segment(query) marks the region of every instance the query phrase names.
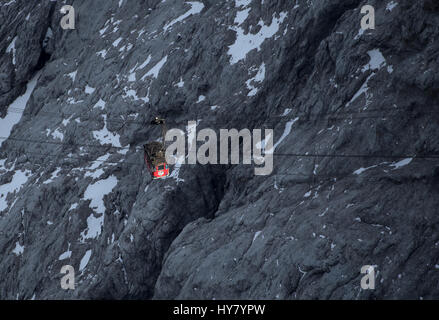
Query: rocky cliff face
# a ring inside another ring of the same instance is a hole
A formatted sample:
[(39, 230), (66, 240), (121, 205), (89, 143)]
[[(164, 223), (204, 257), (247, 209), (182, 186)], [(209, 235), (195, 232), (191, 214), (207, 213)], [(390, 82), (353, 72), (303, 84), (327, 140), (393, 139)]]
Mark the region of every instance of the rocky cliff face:
[[(439, 238), (438, 195), (439, 113), (439, 8), (435, 1), (319, 0), (275, 1), (257, 0), (191, 1), (171, 0), (53, 1), (2, 0), (0, 4), (0, 241), (0, 298), (5, 299), (193, 299), (348, 299), (439, 298)], [(157, 113), (167, 118), (169, 127), (185, 130), (188, 120), (198, 121), (198, 129), (274, 128), (274, 170), (270, 176), (255, 176), (252, 165), (176, 165), (169, 179), (152, 181), (143, 163), (142, 143), (159, 138), (159, 132), (148, 123)], [(365, 265), (376, 266), (376, 290), (362, 290), (360, 268)], [(75, 31), (60, 28), (62, 5), (73, 5), (76, 14)], [(363, 31), (360, 26), (362, 6), (375, 6), (376, 29)], [(61, 289), (61, 266), (73, 265), (76, 278), (76, 290)]]

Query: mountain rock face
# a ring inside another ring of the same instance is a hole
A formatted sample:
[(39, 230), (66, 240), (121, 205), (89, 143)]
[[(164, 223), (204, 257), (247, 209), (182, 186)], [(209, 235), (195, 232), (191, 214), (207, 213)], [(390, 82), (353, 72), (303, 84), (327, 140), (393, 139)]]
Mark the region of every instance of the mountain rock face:
[[(49, 1), (1, 0), (0, 9), (0, 299), (352, 299), (439, 298), (439, 160), (439, 7), (434, 0), (295, 0), (196, 0), (87, 0)], [(197, 121), (197, 129), (274, 129), (274, 172), (265, 176), (255, 175), (254, 165), (184, 164), (173, 166), (170, 178), (152, 181), (144, 164), (142, 144), (159, 139), (160, 131), (149, 123), (156, 114), (166, 118), (169, 127), (187, 131), (188, 121)], [(376, 279), (374, 290), (362, 290), (360, 269), (367, 264), (374, 267)], [(71, 5), (75, 11), (75, 29), (64, 30), (60, 25), (63, 5)], [(375, 29), (361, 29), (362, 6), (371, 4), (375, 9)], [(63, 290), (60, 285), (65, 264), (75, 269), (75, 290)]]

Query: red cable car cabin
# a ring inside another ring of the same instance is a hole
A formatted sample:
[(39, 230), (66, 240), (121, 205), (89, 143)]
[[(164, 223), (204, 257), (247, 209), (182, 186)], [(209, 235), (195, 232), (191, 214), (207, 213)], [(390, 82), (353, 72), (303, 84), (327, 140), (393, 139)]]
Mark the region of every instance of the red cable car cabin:
[(156, 166), (153, 171), (152, 175), (153, 179), (158, 179), (166, 177), (170, 176), (169, 175), (169, 168), (167, 164), (165, 163), (164, 162), (163, 164)]
[(145, 162), (149, 171), (151, 175), (152, 179), (159, 179), (168, 177), (170, 173), (168, 164), (166, 162), (165, 155), (165, 151), (161, 143), (157, 142), (152, 142), (144, 145), (144, 156)]

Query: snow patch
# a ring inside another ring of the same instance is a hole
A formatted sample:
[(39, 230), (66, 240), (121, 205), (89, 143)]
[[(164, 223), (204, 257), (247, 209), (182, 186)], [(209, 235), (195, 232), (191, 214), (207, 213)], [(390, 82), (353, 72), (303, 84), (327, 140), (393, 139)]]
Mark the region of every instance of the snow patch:
[(16, 50), (15, 46), (17, 38), (18, 37), (14, 37), (14, 38), (7, 48), (6, 51), (6, 53), (12, 53), (13, 59), (12, 63), (14, 64), (12, 65), (16, 65)]
[(74, 115), (70, 116), (68, 119), (64, 119), (62, 122), (63, 126), (66, 127), (67, 127), (67, 126), (70, 122), (70, 121), (73, 116)]
[(102, 50), (98, 52), (96, 52), (96, 54), (104, 59), (105, 59), (107, 54), (107, 50), (105, 49), (103, 50)]
[(143, 81), (144, 81), (146, 77), (152, 76), (154, 78), (158, 78), (159, 73), (161, 69), (167, 61), (168, 56), (166, 56), (163, 58), (152, 68), (140, 79)]
[(17, 240), (16, 245), (12, 252), (17, 256), (21, 255), (22, 253), (23, 255), (24, 249), (25, 247), (20, 245), (19, 240), (18, 242)]
[(99, 99), (99, 100), (93, 107), (93, 108), (97, 108), (104, 109), (106, 105), (106, 102), (101, 99)]
[(169, 178), (172, 178), (176, 180), (177, 182), (177, 183), (186, 181), (183, 179), (179, 178), (179, 174), (182, 164), (185, 163), (185, 157), (183, 156), (179, 157), (178, 157), (175, 162), (174, 168), (169, 176)]
[(107, 154), (100, 157), (94, 161), (93, 162), (90, 166), (86, 168), (89, 171), (91, 171), (95, 170), (106, 161), (108, 160), (111, 154), (107, 153)]
[(262, 232), (263, 231), (258, 231), (256, 232), (255, 232), (252, 242), (253, 243), (259, 236)]
[(101, 233), (101, 229), (104, 223), (105, 211), (104, 197), (112, 192), (112, 191), (116, 186), (118, 182), (117, 178), (113, 175), (106, 179), (98, 181), (94, 183), (89, 185), (85, 191), (82, 200), (91, 200), (89, 207), (96, 213), (100, 215), (99, 217), (95, 217), (93, 213), (87, 218), (87, 229), (82, 232), (81, 235), (83, 240), (86, 239), (97, 238)]
[(110, 144), (114, 147), (121, 147), (120, 140), (120, 136), (119, 134), (115, 134), (109, 131), (107, 127), (107, 115), (103, 115), (104, 119), (104, 128), (100, 130), (96, 130), (92, 132), (94, 138), (99, 141), (102, 145), (109, 144)]
[(49, 184), (53, 182), (55, 178), (56, 179), (57, 178), (59, 173), (62, 169), (61, 168), (57, 168), (53, 173), (52, 171), (51, 177), (42, 183), (45, 184)]
[(398, 7), (398, 3), (394, 1), (392, 1), (388, 3), (386, 7), (387, 12), (388, 11), (392, 11), (397, 5)]
[(145, 61), (138, 67), (133, 70), (132, 68), (131, 72), (133, 72), (135, 70), (140, 69), (140, 70), (146, 67), (150, 62), (152, 58), (152, 57), (150, 54)]
[(283, 22), (287, 16), (287, 12), (281, 12), (278, 19), (273, 15), (272, 23), (268, 26), (265, 25), (261, 19), (258, 25), (262, 27), (257, 34), (250, 34), (252, 33), (245, 34), (243, 29), (239, 27), (234, 26), (229, 29), (236, 31), (236, 39), (235, 43), (229, 46), (228, 54), (231, 56), (230, 63), (234, 64), (246, 58), (246, 55), (251, 51), (255, 49), (260, 51), (262, 43), (267, 39), (275, 35), (279, 30), (280, 26)]
[(247, 81), (246, 83), (247, 87), (250, 91), (248, 94), (249, 97), (255, 96), (257, 94), (258, 90), (254, 85), (254, 83), (262, 83), (265, 79), (265, 74), (266, 70), (265, 67), (265, 63), (262, 63), (257, 72), (255, 76)]
[(372, 94), (369, 94), (368, 91), (369, 90), (368, 83), (371, 78), (376, 74), (374, 73), (373, 73), (369, 75), (363, 84), (360, 88), (354, 95), (350, 101), (346, 104), (346, 107), (348, 107), (359, 97), (363, 94), (365, 94), (366, 100), (365, 108), (372, 102), (371, 100)]
[(91, 200), (90, 206), (96, 213), (100, 214), (104, 214), (105, 210), (105, 206), (103, 201), (103, 197), (111, 193), (116, 186), (118, 182), (117, 178), (113, 175), (106, 179), (98, 181), (94, 183), (89, 185), (84, 193), (84, 197), (83, 200)]
[(182, 78), (180, 78), (180, 80), (175, 86), (180, 88), (184, 87), (184, 82)]
[(85, 177), (92, 177), (93, 179), (97, 179), (101, 177), (105, 172), (102, 168), (100, 169), (99, 169), (95, 171), (91, 172), (87, 172), (85, 175)]
[(388, 73), (393, 73), (393, 66), (387, 64), (386, 60), (382, 54), (379, 49), (374, 49), (367, 52), (370, 58), (369, 63), (362, 67), (361, 71), (364, 72), (371, 70), (373, 71), (367, 78), (363, 84), (360, 88), (346, 105), (348, 107), (359, 97), (365, 93), (366, 103), (363, 109), (366, 109), (372, 102), (371, 98), (373, 97), (373, 94), (368, 92), (369, 88), (367, 83), (377, 74), (375, 73), (384, 67), (387, 66)]
[(378, 48), (367, 52), (370, 58), (370, 62), (361, 69), (363, 73), (369, 70), (378, 70), (387, 65), (386, 60)]
[[(279, 140), (276, 142), (271, 150), (265, 150), (265, 154), (269, 154), (274, 153), (275, 149), (280, 145), (287, 136), (291, 133), (292, 127), (299, 119), (298, 117), (288, 122), (287, 123), (286, 125), (283, 133)], [(264, 148), (262, 149), (265, 149), (265, 138), (264, 141)]]
[(142, 69), (146, 67), (150, 62), (152, 58), (152, 57), (150, 54), (145, 61), (139, 66), (138, 66), (137, 62), (136, 64), (130, 71), (130, 73), (128, 77), (128, 81), (131, 82), (135, 82), (136, 80), (136, 70)]
[(235, 0), (235, 7), (247, 7), (250, 3), (251, 5), (252, 0)]
[(7, 6), (11, 5), (17, 1), (14, 0), (12, 0), (4, 4), (3, 5), (3, 6)]
[(67, 251), (63, 253), (60, 255), (58, 260), (63, 260), (71, 258), (72, 251), (70, 249), (70, 244), (69, 242)]
[(67, 74), (67, 76), (71, 78), (74, 83), (77, 75), (77, 70), (75, 71), (71, 73)]
[(245, 21), (248, 17), (249, 13), (251, 9), (252, 8), (248, 8), (237, 12), (234, 22), (235, 25), (236, 23), (239, 27), (242, 23), (246, 22)]
[(379, 167), (379, 166), (388, 164), (388, 162), (382, 162), (382, 163), (368, 167), (364, 168), (363, 167), (358, 169), (357, 170), (352, 173), (358, 175), (359, 175), (363, 173), (368, 170)]
[(88, 94), (92, 94), (94, 93), (96, 89), (91, 87), (87, 85), (86, 85), (85, 89), (85, 93)]
[(366, 31), (362, 28), (360, 28), (357, 35), (354, 37), (354, 40), (358, 40), (364, 33)]
[(396, 170), (401, 168), (409, 164), (413, 161), (413, 158), (407, 158), (405, 159), (404, 159), (396, 163), (389, 165), (392, 166), (395, 168), (392, 170)]
[(24, 184), (26, 184), (29, 178), (28, 177), (31, 173), (32, 172), (28, 170), (22, 171), (24, 170), (19, 170), (14, 173), (14, 175), (10, 183), (5, 184), (0, 186), (0, 212), (8, 208), (8, 205), (6, 200), (7, 196), (11, 193), (14, 193), (20, 191), (20, 190)]
[(131, 98), (137, 101), (141, 100), (147, 103), (148, 101), (149, 103), (149, 89), (146, 97), (138, 97), (136, 91), (132, 89), (127, 89), (129, 88), (125, 87), (124, 92), (123, 98)]
[(113, 43), (112, 45), (115, 47), (119, 47), (118, 46), (123, 39), (121, 36), (120, 38), (116, 39)]
[(375, 165), (370, 167), (364, 168), (363, 167), (358, 169), (356, 171), (355, 170), (353, 174), (358, 175), (359, 175), (370, 169), (377, 167), (377, 165)]
[(62, 141), (64, 139), (64, 135), (60, 130), (58, 127), (55, 131), (52, 132), (50, 129), (46, 129), (46, 135), (49, 136), (49, 135), (52, 136), (53, 139), (58, 139)]

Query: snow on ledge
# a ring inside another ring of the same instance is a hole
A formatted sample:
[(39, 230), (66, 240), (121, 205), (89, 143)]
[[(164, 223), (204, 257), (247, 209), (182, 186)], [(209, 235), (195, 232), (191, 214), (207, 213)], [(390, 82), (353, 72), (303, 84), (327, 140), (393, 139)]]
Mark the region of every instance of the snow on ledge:
[(169, 28), (170, 28), (177, 23), (182, 21), (189, 17), (189, 16), (201, 13), (201, 12), (204, 8), (204, 4), (202, 2), (198, 2), (194, 1), (195, 2), (187, 2), (187, 4), (191, 5), (191, 9), (179, 17), (173, 20), (169, 23), (164, 26), (163, 29), (165, 33)]
[(239, 27), (231, 27), (230, 29), (236, 31), (236, 39), (235, 43), (229, 46), (228, 54), (231, 56), (230, 63), (235, 64), (240, 61), (246, 58), (247, 54), (251, 51), (255, 49), (260, 50), (262, 45), (265, 40), (270, 38), (274, 36), (279, 30), (280, 26), (283, 22), (287, 16), (287, 12), (282, 12), (279, 14), (279, 18), (273, 17), (271, 24), (268, 26), (264, 24), (262, 20), (257, 24), (262, 27), (257, 34), (247, 33), (249, 34), (244, 34), (244, 30)]

